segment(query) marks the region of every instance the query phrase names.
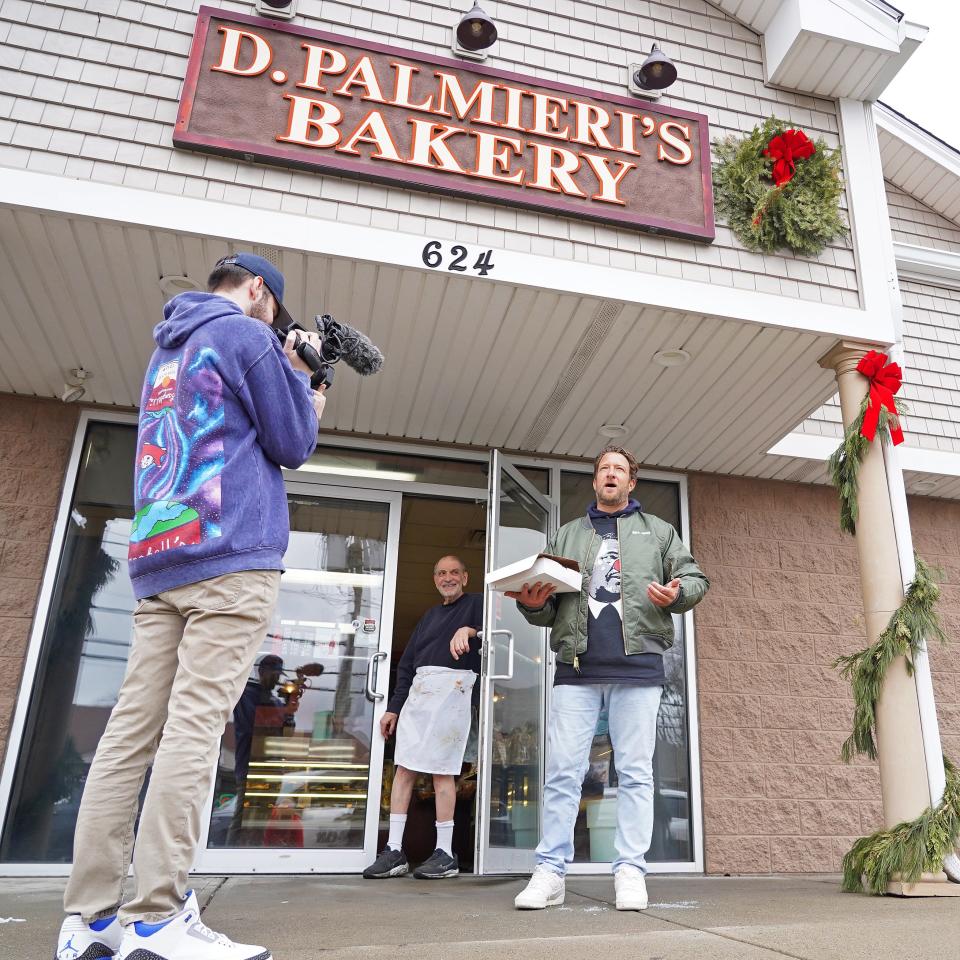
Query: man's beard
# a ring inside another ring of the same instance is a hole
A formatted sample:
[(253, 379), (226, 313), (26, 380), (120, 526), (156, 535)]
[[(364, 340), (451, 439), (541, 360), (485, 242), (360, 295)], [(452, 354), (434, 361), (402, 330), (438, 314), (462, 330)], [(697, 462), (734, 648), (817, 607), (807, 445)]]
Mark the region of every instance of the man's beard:
[(608, 491), (605, 487), (601, 487), (597, 494), (598, 502), (608, 504), (616, 504), (621, 502), (626, 499), (625, 491), (622, 491), (618, 488), (612, 491)]
[(260, 320), (272, 326), (274, 318), (269, 296), (263, 289), (259, 298), (252, 304), (249, 316), (254, 319)]

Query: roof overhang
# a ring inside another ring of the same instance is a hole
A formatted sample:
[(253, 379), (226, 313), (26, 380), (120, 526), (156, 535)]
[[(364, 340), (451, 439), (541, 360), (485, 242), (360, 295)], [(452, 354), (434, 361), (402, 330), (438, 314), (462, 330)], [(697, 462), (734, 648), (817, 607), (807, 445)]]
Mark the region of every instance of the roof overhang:
[(960, 223), (960, 152), (885, 104), (877, 103), (874, 109), (884, 177), (894, 184), (948, 219)]
[(881, 0), (713, 0), (714, 5), (764, 36), (766, 82), (770, 84), (824, 97), (876, 100), (926, 36), (928, 27), (905, 20), (899, 10)]

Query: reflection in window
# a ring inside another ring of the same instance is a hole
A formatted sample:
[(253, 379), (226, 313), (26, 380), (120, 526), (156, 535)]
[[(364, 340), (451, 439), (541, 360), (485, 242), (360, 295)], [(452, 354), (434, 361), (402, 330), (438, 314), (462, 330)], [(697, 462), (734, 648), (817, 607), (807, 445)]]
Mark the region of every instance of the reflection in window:
[[(676, 640), (673, 647), (663, 655), (666, 680), (658, 718), (657, 745), (654, 757), (654, 826), (652, 842), (647, 858), (651, 862), (685, 862), (693, 859), (686, 693), (685, 640), (682, 617), (674, 615)], [(574, 836), (576, 860), (580, 862), (609, 862), (615, 859), (614, 840), (616, 825), (617, 780), (606, 715), (600, 716), (583, 785), (582, 799)], [(667, 521), (683, 536), (678, 484), (671, 482), (640, 479), (632, 495), (647, 512)], [(561, 523), (585, 515), (587, 507), (595, 498), (591, 473), (561, 473)]]
[(307, 849), (363, 847), (374, 705), (366, 696), (367, 666), (379, 647), (389, 508), (388, 504), (290, 496), (291, 533), (277, 609), (254, 668), (222, 740), (208, 843), (210, 847), (302, 848)]
[(11, 801), (0, 847), (0, 860), (7, 862), (71, 862), (75, 820), (86, 777), (124, 675), (129, 648), (134, 601), (126, 564), (127, 542), (133, 511), (131, 481), (137, 431), (132, 426), (100, 423), (88, 428), (41, 650), (23, 741), (15, 772)]

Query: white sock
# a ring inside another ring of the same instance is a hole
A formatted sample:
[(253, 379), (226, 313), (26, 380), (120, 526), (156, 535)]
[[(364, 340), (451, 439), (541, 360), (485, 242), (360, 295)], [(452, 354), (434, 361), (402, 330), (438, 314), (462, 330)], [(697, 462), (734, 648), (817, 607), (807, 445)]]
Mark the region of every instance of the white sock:
[(454, 826), (454, 820), (439, 822), (435, 822), (437, 837), (437, 848), (445, 852), (448, 856), (452, 856), (452, 837)]
[(402, 847), (403, 836), (407, 819), (407, 814), (394, 814), (390, 813), (390, 822), (389, 835), (387, 843), (387, 847), (393, 850), (400, 851)]

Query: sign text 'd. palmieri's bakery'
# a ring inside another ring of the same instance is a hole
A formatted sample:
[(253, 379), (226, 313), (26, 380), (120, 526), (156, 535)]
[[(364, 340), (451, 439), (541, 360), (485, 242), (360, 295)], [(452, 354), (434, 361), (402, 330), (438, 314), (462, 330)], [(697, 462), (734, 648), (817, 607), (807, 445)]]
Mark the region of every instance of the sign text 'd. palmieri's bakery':
[(467, 196), (707, 240), (714, 237), (707, 117), (628, 98), (542, 81), (372, 43), (203, 7), (200, 12), (174, 136), (175, 145)]

